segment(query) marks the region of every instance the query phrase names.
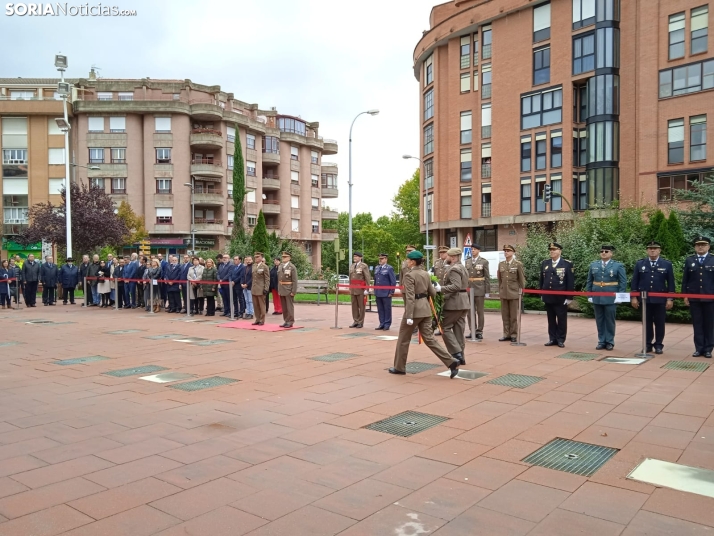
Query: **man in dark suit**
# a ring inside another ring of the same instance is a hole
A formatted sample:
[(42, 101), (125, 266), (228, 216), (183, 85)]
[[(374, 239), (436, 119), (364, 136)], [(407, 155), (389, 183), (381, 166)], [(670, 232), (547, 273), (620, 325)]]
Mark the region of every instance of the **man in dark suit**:
[(233, 259), (233, 268), (230, 277), (230, 281), (233, 282), (233, 288), (232, 290), (234, 307), (236, 308), (235, 318), (242, 318), (245, 313), (245, 300), (241, 284), (243, 280), (245, 271), (245, 266), (242, 261), (242, 256), (236, 255)]
[[(550, 259), (544, 260), (541, 265), (539, 286), (540, 290), (564, 291), (574, 291), (574, 278), (571, 261), (561, 258), (562, 247), (559, 243), (553, 242), (549, 244)], [(544, 346), (557, 346), (563, 349), (567, 334), (567, 308), (574, 296), (568, 295), (542, 294), (541, 298), (545, 305), (547, 314), (549, 340)]]
[[(180, 283), (181, 294), (183, 306), (182, 305), (181, 313), (186, 313), (190, 308), (190, 303), (188, 293), (187, 283)], [(181, 270), (181, 281), (187, 281), (188, 276), (188, 272), (192, 264), (191, 259), (189, 255), (183, 255), (183, 262), (180, 266)]]
[(56, 299), (56, 293), (58, 278), (58, 269), (51, 256), (45, 256), (45, 262), (40, 269), (40, 277), (43, 287), (42, 299), (45, 306), (54, 306)]
[(58, 279), (63, 288), (63, 304), (66, 305), (69, 297), (70, 304), (75, 304), (74, 292), (79, 283), (79, 273), (78, 269), (74, 264), (73, 258), (70, 257), (66, 259), (66, 263), (59, 271)]
[(278, 274), (281, 262), (279, 258), (275, 257), (273, 260), (273, 265), (270, 270), (270, 283), (269, 292), (266, 296), (266, 314), (269, 309), (269, 300), (272, 293), (273, 297), (274, 309), (273, 315), (282, 314), (282, 307), (280, 297), (278, 290), (279, 284), (279, 279)]
[(166, 291), (168, 302), (167, 313), (181, 313), (180, 283), (177, 282), (181, 280), (181, 267), (178, 265), (176, 256), (170, 255), (169, 258), (169, 263), (166, 269), (163, 273), (163, 279), (166, 283)]
[[(225, 283), (229, 282), (231, 277), (234, 265), (232, 263), (229, 255), (225, 254), (222, 258), (222, 263), (217, 268), (218, 280)], [(219, 292), (222, 297), (223, 305), (223, 312), (222, 316), (227, 317), (231, 317), (231, 308), (230, 304), (231, 300), (231, 292), (228, 284), (219, 285)]]
[(161, 270), (161, 279), (158, 285), (161, 301), (161, 307), (165, 308), (167, 304), (167, 285), (163, 281), (165, 277), (167, 268), (169, 264), (163, 257), (163, 256), (160, 252), (157, 256)]
[[(87, 277), (90, 262), (88, 255), (83, 255), (82, 259), (82, 263), (78, 267), (78, 287), (84, 291), (85, 278)], [(91, 291), (87, 285), (87, 290), (83, 302), (82, 307), (86, 307), (90, 302), (87, 297), (91, 295)]]
[[(658, 242), (652, 241), (647, 246), (647, 257), (638, 261), (635, 266), (631, 284), (631, 291), (638, 292), (675, 293), (675, 285), (673, 267), (671, 262), (660, 257), (661, 246)], [(646, 351), (651, 352), (654, 348), (655, 354), (662, 354), (665, 331), (666, 311), (671, 309), (673, 305), (673, 298), (655, 297), (646, 296), (646, 312), (645, 316), (647, 345)], [(631, 297), (632, 308), (638, 309), (641, 302), (641, 297)]]
[[(374, 330), (389, 330), (392, 322), (392, 300), (395, 290), (394, 288), (388, 289), (375, 288), (374, 291), (379, 319), (379, 326)], [(385, 286), (386, 287), (396, 287), (396, 277), (393, 267), (388, 264), (388, 253), (379, 253), (379, 263), (374, 269), (374, 283), (375, 287)]]
[[(131, 257), (131, 261), (125, 266), (124, 274), (126, 279), (137, 279), (141, 278), (143, 274), (139, 272), (139, 265), (138, 254), (132, 252)], [(134, 281), (130, 281), (125, 283), (125, 301), (131, 309), (135, 309), (137, 307), (136, 302), (136, 291), (137, 283)]]
[(117, 302), (117, 308), (121, 309), (125, 307), (129, 307), (129, 303), (125, 301), (126, 298), (125, 293), (125, 282), (122, 280), (125, 276), (125, 259), (119, 256), (114, 272), (114, 276), (116, 279), (116, 292), (115, 294)]
[(34, 255), (30, 254), (27, 259), (23, 264), (22, 269), (22, 279), (25, 285), (25, 302), (28, 307), (36, 307), (36, 295), (39, 281), (41, 277), (40, 269), (41, 269), (39, 262), (35, 260)]
[[(714, 255), (709, 253), (711, 240), (707, 237), (699, 236), (694, 240), (695, 254), (686, 258), (682, 283), (682, 292), (686, 294), (714, 294)], [(711, 358), (714, 347), (714, 299), (684, 298), (685, 305), (689, 306), (693, 324), (695, 351), (691, 356)]]

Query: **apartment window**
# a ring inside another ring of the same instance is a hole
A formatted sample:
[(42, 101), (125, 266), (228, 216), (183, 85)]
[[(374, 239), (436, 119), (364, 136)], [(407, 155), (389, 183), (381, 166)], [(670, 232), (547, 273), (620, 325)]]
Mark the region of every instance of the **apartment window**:
[(619, 161), (619, 122), (613, 121), (602, 121), (600, 122), (592, 123), (587, 126), (588, 131), (587, 135), (589, 147), (587, 155), (588, 163), (602, 162), (607, 161)]
[(700, 115), (698, 116), (690, 117), (690, 161), (699, 161), (706, 160), (706, 139), (707, 115)]
[(587, 163), (587, 129), (573, 129), (573, 167), (584, 167)]
[(155, 132), (160, 133), (171, 133), (171, 117), (155, 117)]
[(255, 203), (256, 201), (256, 190), (254, 189), (246, 189), (246, 201), (250, 203)]
[(278, 127), (281, 132), (286, 132), (295, 133), (304, 136), (306, 135), (306, 127), (305, 122), (298, 119), (282, 117), (277, 118)]
[(481, 145), (481, 179), (490, 179), (492, 174), (491, 159), (491, 143), (486, 143)]
[(660, 71), (659, 80), (659, 97), (663, 98), (671, 96), (676, 96), (714, 88), (714, 60), (703, 61), (676, 68)]
[[(481, 186), (481, 218), (487, 218), (491, 217), (491, 183), (487, 183)], [(482, 246), (484, 244), (479, 242)]]
[(263, 147), (262, 152), (266, 153), (270, 153), (279, 154), (279, 140), (277, 137), (269, 136), (263, 136)]
[(471, 187), (461, 187), (460, 206), (460, 219), (472, 219), (472, 191)]
[(684, 119), (676, 119), (668, 121), (668, 164), (678, 164), (684, 162)]
[(595, 23), (595, 0), (572, 0), (573, 16), (573, 30), (591, 25)]
[(424, 127), (424, 149), (423, 154), (425, 155), (433, 153), (433, 123)]
[(575, 123), (581, 122), (581, 123), (586, 121), (588, 116), (588, 103), (587, 84), (583, 84), (581, 85), (575, 85), (573, 89), (573, 119)]
[(299, 148), (295, 146), (291, 146), (291, 160), (298, 161), (299, 159)]
[(97, 95), (97, 100), (102, 101), (109, 101), (113, 100), (113, 93), (111, 92), (98, 92)]
[(433, 99), (434, 95), (434, 91), (433, 88), (427, 91), (424, 96), (424, 121), (431, 119), (434, 115), (434, 103)]
[(433, 187), (433, 159), (429, 159), (424, 161), (424, 189), (429, 189)]
[(482, 104), (481, 117), (481, 138), (491, 138), (491, 121), (492, 117), (491, 112), (491, 104)]
[(551, 159), (550, 168), (558, 168), (562, 167), (562, 131), (551, 131)]
[(461, 37), (460, 43), (460, 68), (463, 69), (470, 67), (470, 45), (471, 39), (469, 35)]
[(110, 130), (111, 133), (122, 133), (126, 132), (126, 117), (122, 116), (113, 116), (109, 118)]
[(492, 57), (492, 34), (491, 25), (486, 26), (482, 27), (482, 59), (488, 59)]
[(521, 178), (521, 213), (531, 213), (531, 178)]
[(111, 178), (111, 193), (116, 194), (126, 194), (126, 178)]
[(472, 114), (470, 110), (465, 112), (461, 112), (460, 117), (460, 143), (463, 144), (471, 143), (472, 139)]
[(311, 164), (319, 164), (319, 153), (316, 151), (311, 151)]
[(701, 184), (709, 184), (714, 183), (714, 172), (710, 171), (706, 171), (701, 173), (694, 173), (666, 176), (660, 176), (657, 178), (658, 196), (658, 202), (662, 203), (671, 201), (676, 198), (679, 192), (690, 191), (698, 189)]
[(246, 174), (249, 176), (256, 176), (256, 162), (246, 161)]
[(319, 183), (319, 176), (316, 174), (311, 174), (311, 187), (318, 188), (319, 188), (320, 184)]
[(88, 132), (104, 132), (104, 117), (88, 117)]
[(562, 88), (558, 88), (520, 97), (521, 99), (521, 129), (523, 130), (562, 122)]
[(546, 204), (544, 200), (544, 191), (546, 183), (546, 176), (535, 176), (535, 206), (536, 212), (546, 212)]
[(541, 170), (546, 169), (547, 161), (547, 134), (544, 132), (536, 134), (535, 153), (535, 170)]
[(533, 85), (538, 85), (550, 82), (550, 46), (534, 50), (533, 55)]
[(35, 91), (10, 90), (10, 100), (31, 100), (35, 98)]
[(315, 220), (312, 220), (311, 223), (311, 227), (312, 233), (318, 233), (320, 232), (319, 227), (319, 221)]
[(594, 70), (595, 68), (595, 33), (589, 33), (587, 34), (579, 34), (573, 38), (573, 75), (575, 75)]
[(619, 68), (619, 28), (606, 27), (596, 29), (596, 38), (595, 40), (597, 49), (596, 58), (596, 69), (607, 68)]
[(550, 31), (551, 7), (549, 2), (533, 8), (533, 42), (539, 42), (550, 38)]
[(669, 15), (669, 48), (668, 59), (671, 60), (681, 58), (685, 56), (685, 12)]
[(526, 136), (521, 136), (521, 172), (531, 172), (532, 146), (531, 136), (530, 135)]
[(291, 171), (291, 182), (295, 183), (299, 183), (299, 172), (297, 171)]
[(171, 164), (171, 148), (156, 148), (156, 164)]
[(478, 42), (479, 44), (478, 37), (478, 33), (474, 33), (473, 38), (473, 66), (477, 66), (478, 64), (479, 49)]
[[(236, 129), (235, 127), (227, 126), (227, 129), (226, 138), (228, 142), (235, 142)], [(255, 138), (253, 135), (253, 145), (255, 141)], [(252, 147), (253, 149), (256, 147)], [(251, 135), (246, 135), (249, 136)]]
[(472, 153), (471, 149), (462, 149), (460, 157), (460, 180), (463, 182), (470, 182), (472, 179)]
[(312, 209), (319, 209), (320, 207), (320, 199), (318, 198), (312, 197), (311, 200), (311, 205)]
[(589, 102), (588, 107), (590, 116), (609, 115), (615, 115), (619, 114), (619, 75), (611, 75), (599, 75), (589, 78), (587, 85), (587, 93)]
[(227, 197), (230, 199), (234, 198), (233, 197), (233, 186), (230, 182), (227, 186)]
[(134, 98), (133, 92), (119, 92), (118, 95), (118, 99), (121, 101), (134, 101), (133, 96)]
[(601, 167), (587, 170), (587, 185), (588, 197), (587, 202), (589, 208), (602, 207), (607, 207), (616, 199), (619, 189), (619, 169), (611, 167)]
[(573, 210), (582, 211), (587, 209), (587, 182), (585, 173), (580, 173), (578, 174), (573, 174)]
[(226, 156), (227, 160), (227, 168), (228, 170), (232, 170), (234, 167), (234, 155), (227, 154)]
[(172, 179), (156, 178), (156, 194), (172, 194)]
[(424, 223), (429, 222), (433, 222), (433, 215), (432, 211), (433, 207), (433, 193), (430, 193), (424, 196), (425, 204), (424, 202), (425, 210), (425, 214)]
[[(255, 227), (257, 223), (257, 216), (253, 215), (247, 215), (247, 219), (249, 227)], [(231, 218), (231, 220), (233, 219), (235, 218)]]
[(172, 224), (172, 208), (156, 208), (156, 224)]
[(464, 73), (461, 73), (460, 78), (460, 92), (463, 93), (469, 92), (471, 88), (471, 74), (468, 72)]
[(89, 163), (92, 164), (100, 163), (104, 163), (104, 148), (89, 148)]
[(3, 157), (3, 164), (27, 164), (28, 162), (27, 157), (28, 153), (28, 149), (6, 149), (2, 151)]
[(291, 231), (294, 232), (300, 232), (300, 220), (298, 219), (292, 219), (291, 222)]
[(492, 92), (492, 68), (491, 64), (487, 64), (482, 66), (482, 98), (484, 99), (491, 98)]
[(337, 175), (329, 173), (323, 173), (321, 179), (321, 188), (328, 188), (337, 189)]
[[(29, 214), (28, 216), (29, 207), (25, 206), (22, 207), (16, 206), (11, 207), (5, 206), (3, 210), (3, 224), (29, 224)], [(27, 205), (27, 196), (3, 196), (5, 199), (10, 198), (15, 199), (19, 197), (24, 197), (25, 199), (24, 204)]]
[(474, 71), (473, 74), (473, 91), (478, 91), (479, 83), (479, 73), (478, 71)]
[(116, 164), (122, 164), (126, 163), (126, 148), (111, 148), (111, 163)]
[(429, 85), (433, 82), (433, 53), (425, 60), (424, 65), (424, 85), (425, 87)]
[(691, 35), (690, 54), (694, 54), (706, 52), (708, 48), (708, 4), (694, 9), (692, 9), (690, 27)]
[[(550, 181), (552, 194), (550, 207), (551, 211), (558, 211), (562, 210), (562, 180), (562, 175), (559, 174), (555, 175), (551, 175)], [(561, 194), (561, 195), (554, 195), (556, 194)]]

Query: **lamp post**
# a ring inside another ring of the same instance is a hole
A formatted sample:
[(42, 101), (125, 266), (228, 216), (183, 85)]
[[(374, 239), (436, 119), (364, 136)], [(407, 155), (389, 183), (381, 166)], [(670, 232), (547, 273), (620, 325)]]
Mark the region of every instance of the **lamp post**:
[(374, 116), (378, 114), (380, 110), (374, 109), (359, 113), (353, 120), (350, 128), (349, 137), (349, 170), (348, 174), (349, 210), (348, 238), (349, 246), (349, 258), (348, 263), (351, 263), (353, 258), (352, 237), (353, 233), (352, 224), (352, 153), (352, 131), (354, 124), (358, 117), (364, 114), (368, 114)]
[(185, 183), (183, 184), (191, 189), (191, 228), (192, 250), (194, 256), (195, 254), (195, 225), (194, 221), (195, 213), (194, 190), (195, 190), (193, 182), (189, 183)]
[[(429, 264), (429, 218), (429, 208), (430, 202), (428, 192), (425, 196), (425, 210), (426, 240), (425, 244), (426, 258), (426, 266), (428, 270)], [(423, 162), (421, 158), (409, 155), (403, 155), (403, 159), (415, 159), (419, 161), (422, 166)], [(421, 173), (420, 178), (421, 180)]]
[(64, 142), (65, 177), (66, 227), (66, 257), (72, 257), (71, 209), (70, 177), (69, 154), (69, 136), (70, 126), (68, 118), (67, 101), (71, 94), (70, 84), (65, 83), (64, 78), (64, 72), (68, 66), (67, 56), (62, 55), (55, 55), (55, 66), (60, 73), (61, 80), (58, 86), (58, 94), (62, 97), (63, 103), (63, 119), (56, 120), (58, 126), (64, 134)]

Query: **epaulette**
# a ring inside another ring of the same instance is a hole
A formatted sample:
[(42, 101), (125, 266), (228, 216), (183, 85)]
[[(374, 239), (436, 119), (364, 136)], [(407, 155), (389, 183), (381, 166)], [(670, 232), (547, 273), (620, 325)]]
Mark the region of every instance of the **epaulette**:
[(570, 264), (574, 264), (572, 263), (574, 262), (568, 259), (564, 259), (565, 261), (566, 262)]

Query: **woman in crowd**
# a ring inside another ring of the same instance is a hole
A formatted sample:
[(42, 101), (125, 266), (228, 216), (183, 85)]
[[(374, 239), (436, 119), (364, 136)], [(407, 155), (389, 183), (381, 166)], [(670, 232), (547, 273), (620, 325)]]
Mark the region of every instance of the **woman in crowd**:
[(204, 268), (200, 263), (200, 259), (196, 257), (193, 257), (191, 266), (188, 271), (187, 278), (190, 282), (188, 290), (190, 301), (190, 308), (191, 314), (199, 315), (203, 313), (204, 298), (202, 286), (197, 282), (202, 279)]
[(0, 264), (0, 303), (2, 309), (11, 308), (10, 295), (10, 284), (9, 280), (12, 276), (9, 270), (9, 264), (7, 260), (3, 260)]
[[(203, 294), (206, 299), (206, 316), (215, 316), (215, 298), (217, 291), (216, 289), (217, 285), (209, 283), (202, 285)], [(213, 259), (206, 259), (206, 264), (201, 279), (203, 281), (216, 282), (218, 276)]]
[[(153, 258), (146, 266), (142, 279), (145, 280), (144, 292), (145, 310), (150, 311), (152, 307), (154, 313), (159, 313), (162, 301), (158, 287), (158, 285), (153, 283), (161, 278), (161, 268), (158, 259)], [(153, 286), (153, 303), (151, 299), (152, 284)]]
[(110, 267), (107, 267), (105, 261), (100, 261), (100, 266), (97, 275), (98, 279), (97, 290), (101, 297), (101, 308), (110, 307), (111, 278), (111, 271)]

